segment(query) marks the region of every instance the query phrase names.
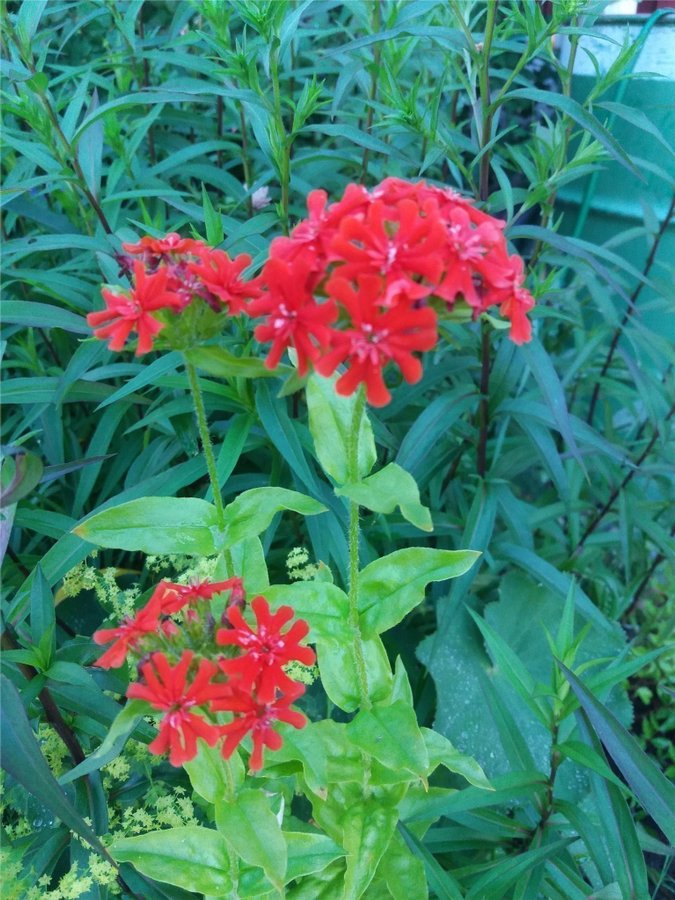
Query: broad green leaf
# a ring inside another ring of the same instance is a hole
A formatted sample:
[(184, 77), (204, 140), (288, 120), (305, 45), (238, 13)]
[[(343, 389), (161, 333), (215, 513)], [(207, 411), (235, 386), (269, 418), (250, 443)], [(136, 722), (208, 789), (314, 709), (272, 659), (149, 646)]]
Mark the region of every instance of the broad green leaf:
[(480, 554), (471, 550), (452, 551), (429, 548), (409, 548), (396, 551), (370, 564), (358, 574), (358, 599), (363, 632), (367, 637), (387, 630), (397, 624), (424, 599), (425, 587), (432, 582), (442, 581), (462, 575), (471, 567)]
[(211, 747), (200, 739), (198, 743), (198, 752), (196, 757), (188, 762), (184, 763), (184, 768), (187, 773), (194, 790), (209, 803), (215, 803), (227, 795), (228, 791), (240, 785), (243, 781), (245, 772), (241, 757), (236, 753), (228, 760), (223, 759), (220, 746)]
[(579, 679), (560, 662), (560, 667), (575, 693), (591, 724), (607, 751), (641, 804), (662, 830), (671, 843), (675, 843), (675, 788), (640, 747), (635, 738), (631, 736), (611, 712), (590, 693)]
[(384, 879), (386, 886), (394, 900), (428, 900), (428, 886), (423, 862), (409, 850), (400, 833), (396, 830), (380, 862), (378, 872)]
[(147, 705), (144, 701), (132, 699), (128, 701), (115, 718), (109, 728), (105, 738), (98, 748), (77, 766), (59, 778), (60, 784), (67, 784), (78, 778), (91, 772), (97, 771), (119, 756), (122, 751), (127, 740), (147, 711)]
[[(44, 470), (42, 461), (36, 454), (29, 452), (23, 452), (5, 460), (3, 467), (12, 470), (10, 480), (2, 488), (0, 492), (0, 507), (7, 507), (14, 504), (31, 493), (41, 480)], [(3, 481), (8, 477), (3, 470)]]
[(215, 507), (205, 501), (195, 498), (144, 497), (105, 510), (84, 521), (74, 529), (74, 533), (84, 540), (100, 546), (126, 550), (139, 551), (150, 554), (179, 554), (209, 556), (216, 552), (213, 531), (217, 524)]
[(219, 831), (231, 845), (237, 854), (248, 864), (262, 868), (269, 879), (279, 890), (284, 883), (287, 865), (287, 849), (279, 824), (264, 793), (258, 789), (240, 791), (232, 800), (222, 799), (216, 800), (216, 822)]
[[(323, 686), (332, 702), (347, 712), (353, 712), (360, 706), (361, 695), (353, 647), (351, 643), (320, 640), (317, 644), (317, 658)], [(382, 700), (389, 696), (392, 688), (393, 679), (386, 651), (379, 637), (375, 635), (370, 638), (366, 638), (362, 643), (369, 697), (374, 702)]]
[(429, 759), (428, 774), (440, 765), (445, 766), (449, 771), (463, 776), (468, 782), (476, 787), (488, 790), (494, 790), (478, 762), (470, 756), (460, 753), (447, 738), (437, 732), (427, 728), (422, 728), (421, 732), (427, 751)]
[(326, 835), (313, 833), (289, 832), (283, 832), (287, 845), (288, 863), (286, 877), (287, 882), (324, 869), (330, 862), (343, 856), (345, 851)]
[(238, 377), (249, 378), (272, 377), (290, 373), (290, 367), (280, 366), (273, 370), (266, 368), (262, 359), (258, 357), (243, 357), (234, 355), (224, 347), (214, 346), (204, 346), (185, 351), (185, 356), (192, 364), (210, 374), (220, 378), (229, 379)]
[(347, 644), (352, 640), (352, 632), (349, 623), (349, 602), (346, 594), (336, 585), (326, 582), (307, 581), (294, 583), (287, 585), (274, 585), (265, 590), (265, 595), (274, 611), (281, 605), (288, 605), (293, 608), (297, 617), (306, 620), (310, 627), (309, 640), (313, 642), (319, 640), (340, 642)]
[[(269, 587), (269, 578), (264, 551), (260, 539), (256, 536), (247, 538), (233, 545), (230, 549), (235, 574), (243, 579), (246, 591), (251, 594), (265, 593), (266, 597)], [(223, 570), (222, 579), (228, 578), (228, 573)]]
[(499, 635), (482, 619), (469, 609), (470, 615), (480, 630), (486, 642), (490, 654), (495, 664), (508, 680), (512, 687), (517, 691), (521, 698), (543, 725), (548, 728), (550, 724), (550, 707), (534, 695), (535, 691), (535, 681), (517, 655)]
[(131, 837), (119, 838), (109, 846), (110, 853), (117, 862), (129, 862), (141, 873), (159, 881), (206, 895), (227, 896), (233, 888), (227, 844), (224, 837), (215, 830), (197, 826), (182, 826)]
[[(326, 379), (313, 373), (308, 379), (306, 389), (310, 431), (312, 435), (318, 459), (325, 472), (340, 486), (349, 481), (348, 458), (350, 435), (356, 400), (356, 394), (346, 397), (338, 395), (335, 389), (336, 375)], [(362, 479), (369, 473), (376, 460), (376, 450), (371, 425), (365, 408), (360, 420), (358, 438), (358, 475)]]
[(343, 844), (347, 853), (347, 867), (344, 884), (344, 898), (360, 898), (367, 888), (390, 841), (398, 820), (398, 811), (394, 808), (379, 804), (373, 798), (355, 805), (345, 811), (343, 822)]
[(97, 836), (75, 808), (55, 779), (42, 754), (18, 692), (6, 676), (0, 675), (2, 694), (0, 710), (2, 725), (2, 741), (0, 745), (0, 762), (4, 770), (75, 833), (99, 852), (106, 855)]
[(291, 510), (306, 516), (319, 514), (326, 511), (326, 507), (312, 498), (298, 492), (278, 487), (260, 487), (246, 491), (239, 495), (225, 510), (226, 526), (224, 538), (224, 546), (230, 546), (251, 537), (261, 534), (269, 525), (277, 512), (284, 510)]
[(398, 700), (390, 705), (361, 710), (347, 726), (347, 731), (351, 739), (358, 747), (390, 769), (401, 773), (401, 780), (406, 779), (405, 772), (421, 777), (425, 776), (429, 769), (429, 755), (413, 709), (402, 700)]
[(429, 509), (420, 503), (419, 489), (412, 475), (395, 463), (391, 463), (359, 483), (349, 483), (335, 491), (338, 495), (347, 497), (351, 500), (375, 512), (391, 514), (398, 505), (403, 517), (421, 530), (432, 531), (433, 525)]

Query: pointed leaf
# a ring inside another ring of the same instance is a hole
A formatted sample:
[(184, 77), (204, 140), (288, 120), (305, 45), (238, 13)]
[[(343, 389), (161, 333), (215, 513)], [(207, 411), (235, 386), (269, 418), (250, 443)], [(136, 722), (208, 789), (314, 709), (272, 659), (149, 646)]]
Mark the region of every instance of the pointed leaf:
[(99, 546), (142, 552), (150, 554), (179, 554), (209, 556), (216, 552), (213, 533), (217, 523), (215, 507), (203, 500), (195, 498), (145, 497), (107, 509), (86, 520), (74, 529), (74, 533), (83, 539)]
[(391, 463), (379, 471), (360, 482), (347, 484), (335, 492), (339, 495), (347, 497), (351, 500), (375, 512), (391, 514), (398, 506), (404, 518), (420, 529), (426, 531), (434, 530), (429, 509), (420, 503), (419, 489), (412, 475), (395, 463)]
[(392, 553), (373, 562), (359, 573), (358, 584), (358, 599), (363, 633), (367, 636), (385, 631), (399, 623), (405, 615), (422, 602), (427, 584), (461, 576), (471, 567), (480, 554), (471, 550), (452, 551), (429, 548), (407, 548)]
[(243, 492), (225, 509), (226, 527), (224, 540), (226, 546), (231, 546), (247, 538), (259, 535), (268, 527), (277, 512), (284, 510), (291, 510), (306, 516), (319, 514), (326, 511), (326, 507), (307, 495), (280, 487), (260, 487)]
[(216, 821), (218, 829), (239, 856), (248, 864), (262, 868), (271, 882), (280, 890), (284, 881), (287, 865), (287, 848), (277, 819), (271, 809), (264, 793), (258, 790), (247, 790), (239, 792), (233, 800), (220, 799), (216, 801)]

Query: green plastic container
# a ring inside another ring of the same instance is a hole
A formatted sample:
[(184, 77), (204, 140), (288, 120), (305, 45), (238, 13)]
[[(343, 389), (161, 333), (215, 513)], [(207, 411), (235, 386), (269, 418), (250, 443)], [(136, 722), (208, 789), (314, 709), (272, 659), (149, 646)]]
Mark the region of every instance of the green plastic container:
[[(562, 232), (599, 244), (644, 224), (647, 216), (661, 224), (666, 216), (672, 199), (675, 179), (675, 156), (650, 133), (616, 116), (609, 124), (613, 135), (644, 177), (643, 182), (614, 160), (606, 160), (600, 173), (566, 185), (559, 193), (560, 210), (564, 213)], [(634, 61), (633, 72), (637, 76), (620, 85), (602, 99), (621, 103), (646, 115), (671, 145), (675, 147), (675, 13), (663, 10), (651, 16), (609, 16), (597, 20), (596, 31), (611, 39), (583, 37), (577, 51), (572, 88), (573, 98), (583, 102), (596, 79), (595, 70), (585, 48), (595, 56), (602, 72), (606, 72), (626, 40), (643, 40), (642, 50)], [(675, 218), (672, 218), (660, 244), (650, 276), (659, 283), (660, 294), (673, 294), (673, 285), (668, 283), (668, 272), (658, 264), (661, 259), (671, 264), (675, 258)], [(616, 246), (616, 252), (642, 272), (652, 245), (652, 239), (644, 233)], [(675, 341), (675, 315), (665, 322), (662, 312), (645, 310), (640, 312), (644, 324)], [(647, 306), (656, 294), (646, 285), (640, 293), (638, 308)], [(650, 171), (641, 161), (654, 164), (669, 173), (671, 183)], [(562, 47), (563, 63), (568, 48)]]

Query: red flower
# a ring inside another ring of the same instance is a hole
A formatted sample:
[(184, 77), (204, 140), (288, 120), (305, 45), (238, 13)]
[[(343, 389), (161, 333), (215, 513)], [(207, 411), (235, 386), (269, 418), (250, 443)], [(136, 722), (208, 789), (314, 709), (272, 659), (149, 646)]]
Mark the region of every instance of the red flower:
[(167, 287), (168, 271), (164, 267), (153, 274), (146, 274), (142, 261), (135, 261), (134, 266), (135, 285), (129, 295), (119, 294), (104, 288), (102, 294), (107, 306), (106, 310), (90, 313), (87, 317), (88, 324), (93, 327), (95, 336), (102, 340), (110, 338), (109, 349), (116, 351), (122, 350), (128, 337), (135, 331), (138, 335), (137, 356), (150, 351), (153, 345), (153, 337), (165, 326), (150, 313), (163, 309), (180, 309), (184, 304), (182, 298)]
[(331, 333), (329, 325), (337, 316), (335, 305), (331, 300), (318, 304), (308, 288), (309, 268), (300, 261), (292, 266), (280, 259), (270, 258), (265, 266), (262, 277), (270, 290), (250, 303), (248, 311), (251, 316), (267, 315), (267, 321), (255, 328), (255, 337), (262, 342), (272, 341), (272, 347), (265, 363), (270, 370), (277, 366), (285, 349), (291, 346), (297, 351), (299, 373), (304, 376), (308, 369), (308, 362), (316, 360), (320, 351), (314, 341), (320, 346), (327, 344)]
[(222, 750), (223, 758), (229, 759), (239, 744), (250, 731), (252, 735), (253, 749), (249, 762), (250, 770), (256, 771), (262, 768), (264, 746), (277, 751), (283, 744), (282, 738), (272, 727), (274, 721), (283, 721), (299, 729), (307, 724), (306, 716), (288, 707), (305, 691), (303, 685), (296, 685), (293, 692), (269, 703), (263, 704), (244, 691), (239, 691), (226, 701), (220, 708), (225, 708), (235, 713), (235, 717), (232, 722), (220, 728), (221, 733), (226, 736)]
[(447, 269), (442, 282), (433, 292), (453, 305), (458, 293), (462, 295), (467, 303), (475, 308), (481, 307), (481, 298), (478, 282), (483, 280), (479, 277), (484, 271), (486, 258), (493, 247), (504, 240), (500, 231), (488, 221), (474, 228), (467, 210), (459, 207), (450, 212), (447, 222)]
[[(332, 242), (332, 249), (345, 263), (336, 273), (345, 278), (355, 279), (360, 275), (375, 274), (384, 276), (388, 281), (404, 279), (414, 287), (418, 287), (412, 276), (422, 276), (433, 284), (440, 278), (443, 267), (441, 252), (445, 242), (445, 233), (433, 202), (425, 207), (423, 216), (419, 203), (409, 199), (403, 199), (391, 210), (387, 210), (382, 200), (372, 203), (364, 219), (349, 216), (343, 219), (339, 233)], [(397, 227), (395, 233), (391, 234), (393, 225)], [(430, 293), (431, 286), (422, 293)]]
[(216, 700), (222, 700), (232, 692), (229, 686), (210, 681), (218, 671), (217, 666), (208, 660), (201, 660), (192, 680), (188, 683), (187, 674), (193, 659), (192, 651), (185, 650), (180, 661), (173, 668), (162, 653), (153, 653), (150, 662), (141, 666), (141, 674), (147, 684), (135, 683), (128, 688), (127, 694), (129, 698), (145, 700), (155, 709), (167, 712), (160, 724), (159, 735), (149, 746), (151, 753), (160, 754), (169, 751), (171, 765), (179, 766), (195, 757), (197, 752), (197, 738), (203, 738), (211, 747), (216, 744), (220, 735), (220, 728), (207, 722), (199, 715), (192, 711), (194, 707), (207, 705)]
[(242, 602), (244, 595), (242, 579), (234, 577), (222, 582), (195, 581), (187, 585), (178, 584), (162, 581), (156, 589), (155, 594), (160, 594), (161, 609), (164, 614), (171, 615), (176, 613), (189, 604), (194, 604), (201, 600), (210, 601), (215, 595), (228, 590), (233, 591), (229, 602), (234, 603)]
[(400, 295), (392, 308), (382, 310), (382, 278), (372, 275), (359, 276), (358, 290), (354, 290), (345, 278), (332, 276), (325, 289), (345, 307), (351, 318), (354, 327), (341, 332), (332, 332), (332, 347), (316, 364), (317, 371), (324, 375), (330, 375), (341, 362), (347, 361), (350, 369), (337, 380), (336, 389), (341, 395), (350, 395), (361, 382), (366, 384), (368, 402), (376, 406), (385, 405), (390, 399), (390, 394), (385, 385), (382, 372), (384, 366), (392, 359), (399, 367), (406, 381), (415, 382), (422, 376), (421, 362), (413, 356), (411, 352), (428, 350), (435, 346), (437, 339), (435, 312), (429, 308), (415, 309), (409, 300)]
[(172, 254), (180, 255), (188, 253), (196, 253), (206, 246), (199, 240), (183, 238), (178, 233), (169, 233), (163, 238), (156, 239), (149, 236), (143, 237), (137, 244), (123, 243), (123, 249), (128, 253), (134, 255), (143, 255), (147, 257), (160, 257)]
[(258, 625), (256, 632), (246, 623), (239, 608), (232, 606), (228, 608), (226, 615), (233, 628), (219, 629), (216, 637), (218, 644), (239, 646), (245, 653), (237, 658), (221, 660), (219, 666), (228, 676), (238, 678), (237, 686), (250, 691), (255, 688), (258, 701), (263, 704), (273, 701), (276, 695), (277, 688), (285, 692), (292, 691), (296, 685), (283, 671), (283, 667), (291, 661), (298, 661), (308, 666), (315, 662), (315, 653), (309, 648), (298, 643), (307, 636), (309, 628), (305, 620), (297, 620), (286, 632), (282, 632), (282, 627), (293, 618), (294, 612), (291, 607), (283, 606), (274, 614), (270, 613), (269, 605), (264, 597), (258, 596), (250, 603)]
[(97, 630), (92, 637), (97, 644), (105, 644), (114, 639), (113, 645), (94, 663), (101, 668), (117, 668), (123, 664), (130, 649), (134, 649), (138, 641), (149, 633), (154, 633), (159, 626), (162, 612), (162, 598), (156, 590), (144, 608), (138, 611), (135, 617), (124, 620), (122, 624), (116, 628)]
[(260, 279), (245, 280), (240, 277), (242, 271), (251, 264), (251, 257), (246, 254), (240, 254), (233, 261), (226, 252), (205, 247), (198, 253), (198, 261), (189, 263), (188, 268), (190, 273), (227, 307), (227, 312), (231, 315), (236, 315), (244, 310), (246, 301), (259, 296), (260, 292), (259, 285)]

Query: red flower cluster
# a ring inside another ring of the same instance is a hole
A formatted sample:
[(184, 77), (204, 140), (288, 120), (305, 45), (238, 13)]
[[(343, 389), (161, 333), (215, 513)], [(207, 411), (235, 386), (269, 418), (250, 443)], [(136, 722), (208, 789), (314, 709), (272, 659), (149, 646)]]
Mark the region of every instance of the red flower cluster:
[(309, 216), (294, 229), (290, 237), (275, 238), (261, 278), (266, 290), (248, 305), (249, 315), (266, 317), (255, 333), (259, 340), (273, 342), (266, 364), (274, 369), (287, 346), (296, 350), (300, 374), (307, 372), (310, 362), (322, 375), (329, 375), (341, 364), (348, 366), (337, 382), (338, 393), (349, 394), (364, 382), (369, 402), (382, 406), (391, 399), (382, 376), (386, 363), (394, 362), (408, 382), (418, 381), (422, 373), (421, 361), (412, 354), (435, 347), (437, 314), (430, 301), (438, 297), (450, 311), (461, 297), (476, 317), (496, 304), (511, 323), (510, 337), (518, 344), (530, 340), (531, 328), (526, 314), (535, 303), (523, 286), (523, 265), (520, 256), (509, 256), (500, 221), (477, 209), (466, 199), (450, 190), (389, 177), (372, 191), (350, 184), (339, 202), (328, 205), (325, 191), (313, 191), (308, 198)]
[[(222, 754), (227, 760), (246, 736), (251, 733), (253, 749), (249, 762), (252, 771), (262, 768), (264, 748), (279, 749), (283, 739), (274, 729), (275, 721), (284, 721), (299, 729), (307, 723), (303, 715), (290, 707), (306, 690), (286, 673), (285, 668), (291, 662), (313, 665), (315, 652), (300, 643), (308, 634), (307, 622), (296, 620), (285, 632), (283, 628), (295, 617), (292, 608), (283, 606), (273, 615), (266, 600), (259, 595), (250, 603), (257, 625), (253, 629), (242, 616), (245, 596), (241, 579), (232, 578), (222, 582), (196, 582), (186, 585), (161, 581), (144, 608), (117, 628), (95, 632), (94, 639), (99, 644), (115, 641), (95, 664), (107, 668), (120, 666), (131, 652), (139, 658), (140, 680), (129, 685), (127, 697), (143, 700), (162, 714), (158, 736), (148, 747), (155, 754), (169, 753), (170, 762), (176, 767), (196, 757), (198, 737), (213, 747), (224, 736)], [(214, 623), (211, 600), (226, 591), (230, 592), (222, 624), (215, 637), (218, 645), (229, 649), (220, 652), (213, 644)], [(201, 633), (207, 646), (203, 654), (194, 652)], [(185, 615), (182, 628), (170, 617), (180, 612)], [(220, 713), (231, 713), (230, 721), (222, 724)], [(189, 637), (190, 649), (185, 648), (185, 636)], [(166, 654), (179, 660), (172, 665)]]
[(233, 260), (223, 251), (212, 249), (199, 240), (181, 238), (178, 234), (172, 233), (161, 239), (146, 237), (136, 244), (123, 244), (127, 256), (121, 256), (122, 268), (133, 275), (133, 287), (128, 291), (103, 288), (102, 294), (106, 304), (106, 310), (91, 313), (86, 317), (97, 338), (109, 340), (110, 349), (120, 351), (132, 333), (138, 334), (136, 356), (152, 350), (154, 337), (166, 324), (166, 317), (161, 312), (178, 313), (194, 302), (206, 302), (214, 311), (236, 316), (243, 311), (246, 302), (259, 295), (258, 279), (244, 280), (240, 274), (251, 264), (251, 257), (243, 253)]

